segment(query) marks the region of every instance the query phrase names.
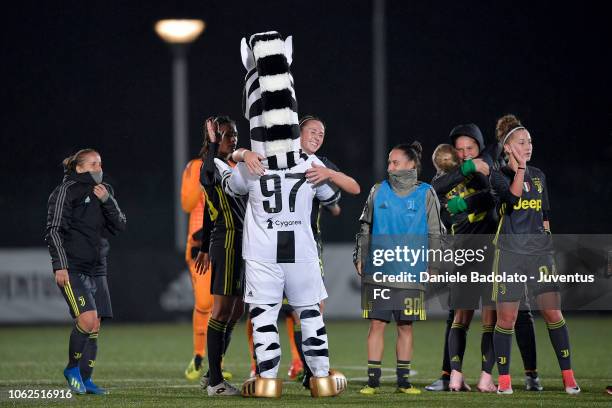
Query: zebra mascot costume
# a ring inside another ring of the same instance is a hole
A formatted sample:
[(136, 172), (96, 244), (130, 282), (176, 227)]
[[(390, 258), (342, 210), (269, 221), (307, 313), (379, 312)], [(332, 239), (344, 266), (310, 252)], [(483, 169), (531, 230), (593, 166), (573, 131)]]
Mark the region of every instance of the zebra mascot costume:
[[(264, 166), (271, 170), (280, 170), (292, 168), (307, 158), (301, 151), (297, 106), (293, 78), (289, 70), (292, 59), (292, 36), (284, 40), (278, 32), (271, 31), (252, 35), (248, 42), (244, 37), (241, 42), (241, 51), (242, 61), (247, 71), (245, 79), (243, 95), (243, 105), (245, 117), (250, 123), (251, 150), (267, 158), (263, 162)], [(280, 397), (283, 381), (277, 378), (281, 355), (280, 343), (277, 324), (281, 303), (275, 304), (249, 304), (250, 317), (253, 328), (253, 338), (259, 376), (246, 381), (241, 392), (245, 396), (270, 397)], [(302, 344), (305, 360), (313, 375), (309, 383), (312, 397), (335, 396), (346, 388), (346, 378), (340, 373), (329, 369), (328, 345), (325, 327), (318, 305), (293, 307), (300, 319), (303, 340)]]
[(272, 170), (291, 168), (305, 158), (300, 152), (300, 132), (296, 98), (294, 89), (293, 78), (289, 70), (292, 59), (292, 36), (283, 41), (280, 34), (275, 31), (252, 35), (248, 45), (244, 37), (241, 43), (242, 62), (247, 71), (243, 94), (243, 105), (245, 117), (249, 121), (250, 127), (251, 149), (265, 157), (264, 166)]

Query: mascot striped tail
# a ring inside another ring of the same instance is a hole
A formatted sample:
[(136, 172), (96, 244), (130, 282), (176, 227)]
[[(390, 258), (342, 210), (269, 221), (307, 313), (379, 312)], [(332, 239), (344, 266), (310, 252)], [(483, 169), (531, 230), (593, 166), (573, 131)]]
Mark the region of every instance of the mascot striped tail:
[(293, 77), (289, 70), (292, 60), (292, 36), (287, 37), (284, 41), (278, 32), (271, 31), (262, 33), (253, 34), (248, 42), (244, 37), (241, 42), (241, 54), (243, 64), (247, 71), (243, 93), (243, 106), (245, 118), (250, 122), (251, 150), (265, 157), (264, 166), (272, 170), (291, 168), (306, 158), (300, 152), (300, 133)]

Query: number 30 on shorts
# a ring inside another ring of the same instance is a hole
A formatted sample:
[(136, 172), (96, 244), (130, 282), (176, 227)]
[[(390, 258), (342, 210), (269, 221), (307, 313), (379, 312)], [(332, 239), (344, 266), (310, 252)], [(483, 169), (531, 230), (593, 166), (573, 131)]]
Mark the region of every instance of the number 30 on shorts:
[(409, 297), (404, 299), (404, 304), (405, 308), (403, 312), (405, 316), (413, 316), (422, 314), (423, 304), (421, 297)]

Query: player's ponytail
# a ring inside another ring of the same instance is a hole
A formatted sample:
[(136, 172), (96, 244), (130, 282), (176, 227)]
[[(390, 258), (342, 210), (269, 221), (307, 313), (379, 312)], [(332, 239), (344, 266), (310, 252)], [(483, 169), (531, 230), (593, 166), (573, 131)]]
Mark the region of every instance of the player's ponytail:
[(421, 144), (417, 141), (413, 141), (410, 145), (410, 146), (415, 152), (418, 156), (419, 160), (421, 159), (423, 149)]
[(88, 154), (94, 153), (99, 154), (95, 149), (90, 148), (86, 148), (78, 151), (72, 155), (65, 158), (62, 162), (65, 171), (69, 171), (76, 172), (76, 167), (84, 162), (85, 158)]

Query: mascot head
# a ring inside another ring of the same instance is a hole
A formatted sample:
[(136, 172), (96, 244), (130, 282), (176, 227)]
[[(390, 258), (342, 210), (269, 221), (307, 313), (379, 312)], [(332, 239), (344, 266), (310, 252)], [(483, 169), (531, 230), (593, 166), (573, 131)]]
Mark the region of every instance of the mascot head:
[(244, 37), (241, 42), (241, 54), (243, 64), (247, 71), (243, 93), (243, 106), (245, 117), (250, 124), (251, 149), (267, 158), (264, 164), (271, 170), (291, 168), (304, 159), (300, 154), (300, 131), (298, 121), (297, 105), (293, 78), (289, 70), (292, 60), (292, 36), (287, 37), (284, 41), (278, 32), (271, 31), (262, 33), (253, 34), (248, 42)]

